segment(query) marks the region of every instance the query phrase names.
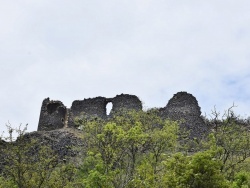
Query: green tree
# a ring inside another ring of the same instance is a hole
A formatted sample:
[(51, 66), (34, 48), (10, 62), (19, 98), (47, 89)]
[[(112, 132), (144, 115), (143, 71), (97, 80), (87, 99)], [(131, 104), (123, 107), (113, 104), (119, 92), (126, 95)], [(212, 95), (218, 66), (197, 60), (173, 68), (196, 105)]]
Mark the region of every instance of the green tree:
[(242, 122), (242, 120), (234, 114), (231, 107), (223, 114), (222, 119), (218, 119), (219, 113), (215, 111), (213, 113), (215, 118), (211, 121), (214, 127), (213, 131), (210, 135), (209, 140), (214, 140), (212, 145), (216, 149), (217, 153), (216, 158), (222, 162), (221, 168), (221, 172), (225, 175), (228, 180), (233, 181), (236, 173), (240, 172), (242, 165), (250, 156), (250, 133), (247, 128), (246, 122)]
[(235, 176), (233, 183), (231, 187), (234, 188), (249, 188), (250, 186), (250, 172), (243, 171), (239, 171), (241, 172), (238, 172)]
[(82, 179), (86, 186), (93, 187), (129, 187), (138, 186), (141, 178), (138, 178), (144, 165), (149, 165), (153, 171), (153, 176), (155, 181), (158, 174), (162, 171), (161, 162), (167, 154), (170, 154), (177, 146), (177, 140), (178, 124), (167, 120), (163, 120), (153, 111), (148, 112), (124, 111), (122, 114), (117, 114), (106, 121), (101, 120), (87, 121), (79, 119), (77, 121), (80, 127), (83, 131), (83, 137), (86, 141), (88, 147), (86, 148), (87, 154), (82, 167)]
[[(4, 160), (5, 165), (2, 170), (2, 176), (0, 180), (0, 187), (9, 188), (7, 187), (28, 188), (62, 187), (66, 187), (70, 183), (75, 172), (75, 168), (68, 164), (60, 164), (57, 154), (49, 147), (43, 146), (36, 140), (25, 137), (26, 126), (23, 130), (20, 127), (15, 129), (8, 125), (10, 136), (6, 138), (10, 141), (6, 143), (6, 147), (1, 148), (1, 153), (3, 154)], [(12, 134), (14, 131), (17, 132), (18, 136), (16, 141), (13, 140)], [(64, 176), (67, 175), (67, 177)]]

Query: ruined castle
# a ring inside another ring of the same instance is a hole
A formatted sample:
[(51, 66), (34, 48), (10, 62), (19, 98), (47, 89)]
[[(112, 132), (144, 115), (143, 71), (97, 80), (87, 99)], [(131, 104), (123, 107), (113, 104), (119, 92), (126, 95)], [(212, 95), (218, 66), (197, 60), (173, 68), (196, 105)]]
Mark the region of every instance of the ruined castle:
[[(121, 94), (116, 96), (113, 98), (98, 97), (94, 98), (73, 101), (72, 105), (69, 109), (60, 101), (54, 101), (47, 98), (43, 100), (38, 127), (38, 131), (27, 133), (21, 138), (28, 143), (33, 139), (37, 140), (39, 144), (49, 146), (57, 153), (60, 160), (62, 161), (66, 158), (70, 157), (74, 160), (82, 161), (82, 156), (84, 152), (85, 145), (81, 136), (80, 135), (81, 131), (77, 129), (75, 123), (75, 118), (80, 116), (83, 114), (90, 117), (107, 119), (117, 112), (121, 112), (123, 110), (131, 110), (142, 111), (142, 103), (136, 95)], [(206, 124), (201, 116), (200, 108), (196, 99), (194, 96), (186, 92), (178, 92), (169, 100), (165, 107), (156, 109), (162, 119), (181, 120), (180, 127), (189, 131), (190, 133), (189, 138), (201, 138), (209, 132), (208, 124)], [(5, 149), (10, 147), (9, 143), (0, 139), (0, 148)], [(109, 115), (107, 113), (106, 107), (108, 103), (112, 103), (112, 108)], [(4, 152), (0, 153), (0, 161), (4, 161), (5, 157)], [(2, 162), (0, 165), (0, 173), (6, 163)], [(74, 150), (74, 148), (84, 148), (80, 151)], [(19, 142), (19, 138), (15, 143)]]
[[(38, 127), (38, 131), (47, 131), (65, 128), (75, 128), (74, 119), (82, 114), (92, 117), (107, 118), (113, 114), (122, 110), (134, 110), (138, 111), (142, 110), (142, 103), (136, 95), (121, 94), (111, 98), (99, 97), (73, 101), (72, 106), (68, 108), (60, 101), (53, 101), (48, 98), (44, 99), (41, 109)], [(201, 112), (200, 108), (196, 99), (193, 95), (186, 92), (178, 92), (169, 100), (166, 106), (158, 109), (159, 115), (163, 118), (167, 118), (173, 120), (182, 120), (180, 127), (190, 131), (190, 137), (200, 137), (208, 132), (208, 128), (201, 116)], [(109, 115), (107, 115), (107, 107), (106, 109), (108, 103), (112, 103), (112, 107), (111, 111)]]

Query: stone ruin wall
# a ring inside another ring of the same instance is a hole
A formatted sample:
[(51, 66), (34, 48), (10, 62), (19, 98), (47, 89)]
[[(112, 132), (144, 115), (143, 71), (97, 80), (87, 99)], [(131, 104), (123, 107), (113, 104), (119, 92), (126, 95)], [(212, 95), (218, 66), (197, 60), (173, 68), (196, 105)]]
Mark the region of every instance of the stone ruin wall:
[(45, 98), (42, 104), (39, 121), (38, 127), (38, 131), (47, 130), (53, 130), (63, 128), (65, 124), (65, 120), (67, 109), (63, 104), (61, 101), (50, 101), (50, 99), (49, 98)]
[(190, 131), (190, 137), (194, 138), (194, 137), (198, 138), (202, 136), (208, 134), (209, 130), (207, 126), (201, 116), (201, 112), (200, 108), (196, 99), (193, 95), (186, 92), (178, 92), (170, 99), (167, 105), (163, 108), (159, 109), (161, 117), (166, 118), (173, 120), (178, 120), (183, 121), (180, 125), (181, 128)]
[[(66, 108), (61, 101), (52, 101), (48, 98), (44, 100), (42, 104), (39, 122), (38, 127), (38, 131), (48, 131), (62, 128), (67, 127), (75, 127), (74, 120), (77, 117), (83, 114), (91, 117), (106, 118), (122, 110), (142, 110), (142, 103), (136, 95), (121, 94), (111, 98), (99, 97), (73, 101), (71, 108)], [(200, 108), (196, 99), (193, 95), (186, 92), (177, 92), (169, 101), (165, 107), (159, 109), (159, 113), (162, 118), (167, 118), (173, 120), (183, 120), (180, 126), (185, 129), (190, 130), (190, 137), (200, 137), (208, 132), (208, 128), (201, 117), (201, 113)], [(107, 114), (106, 108), (108, 103), (112, 103), (112, 108), (109, 116)]]
[[(91, 117), (96, 117), (105, 119), (111, 115), (124, 109), (127, 110), (142, 110), (142, 104), (138, 97), (134, 95), (122, 94), (112, 98), (99, 97), (73, 101), (71, 108), (67, 108), (61, 101), (53, 101), (48, 98), (44, 99), (42, 104), (38, 127), (38, 131), (48, 131), (62, 128), (67, 127), (75, 127), (74, 119), (79, 116), (83, 115)], [(109, 116), (107, 112), (106, 108), (108, 103), (112, 103), (112, 108)]]

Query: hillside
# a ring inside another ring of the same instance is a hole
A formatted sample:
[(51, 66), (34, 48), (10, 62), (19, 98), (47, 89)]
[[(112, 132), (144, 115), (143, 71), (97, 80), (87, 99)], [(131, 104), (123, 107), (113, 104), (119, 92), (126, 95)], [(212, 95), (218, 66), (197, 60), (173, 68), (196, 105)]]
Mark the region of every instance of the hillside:
[[(202, 117), (198, 103), (194, 96), (185, 92), (179, 92), (172, 97), (165, 107), (149, 109), (143, 112), (141, 102), (137, 96), (124, 94), (111, 98), (98, 97), (73, 102), (71, 108), (67, 108), (61, 101), (52, 101), (47, 98), (42, 102), (38, 131), (27, 133), (21, 130), (17, 130), (20, 135), (16, 141), (10, 142), (0, 141), (1, 170), (0, 187), (11, 187), (16, 186), (20, 188), (29, 187), (128, 187), (191, 187), (197, 188), (218, 187), (232, 188), (245, 186), (250, 186), (250, 141), (249, 122), (238, 118), (230, 108), (222, 119), (218, 119), (218, 114), (214, 111), (214, 119), (209, 120)], [(114, 106), (108, 116), (106, 112), (106, 105), (111, 102)]]

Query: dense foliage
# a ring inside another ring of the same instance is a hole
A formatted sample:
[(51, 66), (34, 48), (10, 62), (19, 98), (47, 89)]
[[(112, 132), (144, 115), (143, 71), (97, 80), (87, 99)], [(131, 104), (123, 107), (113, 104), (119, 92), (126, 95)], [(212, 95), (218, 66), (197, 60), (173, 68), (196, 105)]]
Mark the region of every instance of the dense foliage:
[(179, 129), (179, 123), (168, 120), (164, 120), (157, 115), (157, 110), (150, 110), (146, 112), (137, 112), (133, 111), (117, 114), (107, 120), (82, 116), (76, 120), (78, 128), (82, 130), (82, 138), (84, 142), (84, 148), (78, 148), (84, 151), (81, 164), (65, 163), (60, 162), (56, 154), (48, 147), (43, 146), (37, 147), (38, 145), (35, 140), (28, 143), (21, 140), (24, 132), (20, 132), (20, 141), (7, 148), (2, 148), (1, 152), (5, 153), (5, 166), (2, 171), (0, 179), (0, 187), (12, 187), (25, 188), (42, 187), (40, 188), (51, 187), (120, 188), (156, 188), (160, 187), (173, 188), (245, 188), (250, 187), (250, 133), (244, 123), (240, 122), (231, 112), (219, 119), (216, 112), (214, 119), (207, 122), (212, 127), (210, 132), (205, 139), (201, 140), (197, 139), (190, 140), (185, 131)]

